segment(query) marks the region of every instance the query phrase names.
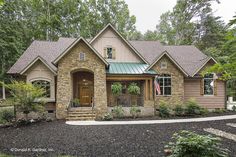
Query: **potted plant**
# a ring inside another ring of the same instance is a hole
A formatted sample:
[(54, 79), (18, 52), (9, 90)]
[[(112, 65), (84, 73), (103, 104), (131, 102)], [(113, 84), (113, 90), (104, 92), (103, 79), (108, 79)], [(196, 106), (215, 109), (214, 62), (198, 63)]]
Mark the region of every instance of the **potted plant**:
[(80, 100), (78, 98), (74, 98), (76, 99), (73, 99), (73, 107), (78, 107), (80, 104)]
[(131, 94), (131, 102), (132, 106), (137, 106), (137, 95), (141, 94), (140, 93), (140, 87), (136, 84), (138, 83), (133, 83), (135, 82), (131, 83), (128, 87), (128, 93)]
[(122, 93), (122, 84), (120, 82), (116, 82), (111, 85), (112, 94), (114, 95), (115, 99), (115, 103), (117, 106), (117, 100), (118, 96)]

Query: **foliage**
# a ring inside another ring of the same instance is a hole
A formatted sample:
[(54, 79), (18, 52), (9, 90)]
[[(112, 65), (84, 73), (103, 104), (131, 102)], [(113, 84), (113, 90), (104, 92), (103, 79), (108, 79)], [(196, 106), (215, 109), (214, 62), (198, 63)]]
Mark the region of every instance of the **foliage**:
[(165, 117), (169, 117), (170, 115), (170, 110), (166, 102), (162, 100), (160, 100), (160, 101), (159, 105), (160, 103), (159, 108), (159, 116), (165, 118)]
[(224, 109), (219, 108), (215, 108), (213, 111), (214, 113), (218, 113), (218, 114), (226, 112), (226, 110)]
[(197, 103), (195, 99), (190, 99), (186, 102), (186, 106), (185, 113), (188, 115), (197, 115), (201, 114), (201, 108)]
[(78, 104), (80, 104), (80, 99), (76, 98), (74, 100), (73, 98), (73, 103)]
[(200, 108), (200, 115), (207, 115), (209, 112), (210, 111), (206, 108)]
[(168, 147), (172, 150), (172, 154), (168, 157), (228, 157), (228, 150), (222, 148), (220, 142), (220, 138), (214, 137), (210, 135), (200, 135), (193, 132), (187, 131), (182, 131), (178, 133), (175, 133), (173, 136), (174, 141), (175, 139), (175, 143), (169, 143)]
[(140, 115), (141, 111), (141, 109), (136, 106), (132, 106), (130, 109), (130, 113), (134, 119)]
[(236, 105), (233, 105), (232, 107), (232, 111), (234, 111), (235, 113), (236, 109)]
[(135, 82), (131, 83), (128, 87), (128, 92), (133, 95), (137, 95), (140, 94), (140, 87), (136, 84), (138, 83), (133, 83)]
[(106, 113), (103, 118), (104, 121), (111, 121), (113, 118), (112, 114), (108, 113)]
[(184, 113), (185, 109), (184, 109), (183, 105), (176, 105), (173, 110), (174, 110), (175, 114), (175, 115), (180, 116), (184, 115)]
[(124, 0), (73, 0), (38, 0), (34, 1), (30, 0), (4, 0), (4, 2), (0, 0), (0, 32), (1, 36), (0, 45), (0, 79), (7, 79), (6, 72), (15, 62), (23, 52), (31, 43), (34, 40), (46, 40), (53, 41), (58, 40), (59, 37), (74, 37), (76, 38), (81, 36), (85, 38), (93, 38), (106, 24), (111, 23), (126, 39), (140, 36), (135, 27), (136, 17), (130, 14), (128, 7)]
[(115, 106), (112, 110), (112, 114), (113, 112), (114, 117), (121, 118), (124, 116), (124, 111), (122, 107), (123, 106)]
[(10, 122), (14, 119), (15, 115), (14, 117), (14, 113), (13, 109), (2, 109), (0, 112), (0, 121), (4, 123), (9, 122)]
[(15, 108), (19, 111), (21, 111), (26, 115), (26, 119), (28, 119), (28, 113), (31, 111), (42, 111), (43, 109), (44, 101), (40, 99), (43, 97), (43, 96), (45, 92), (44, 90), (38, 87), (28, 83), (22, 82), (13, 81), (11, 84), (6, 85), (7, 88), (10, 89), (10, 92), (13, 98), (12, 99), (12, 104), (17, 107)]
[(116, 82), (111, 85), (112, 94), (117, 96), (121, 94), (122, 90), (122, 84), (120, 82)]

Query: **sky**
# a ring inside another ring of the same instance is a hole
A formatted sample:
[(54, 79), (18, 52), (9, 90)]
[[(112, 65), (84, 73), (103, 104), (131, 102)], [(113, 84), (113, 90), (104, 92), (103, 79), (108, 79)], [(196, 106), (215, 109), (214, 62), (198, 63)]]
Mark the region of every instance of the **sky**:
[[(136, 24), (137, 30), (142, 31), (140, 32), (145, 33), (147, 29), (148, 30), (154, 30), (159, 21), (161, 14), (164, 13), (169, 10), (172, 10), (176, 3), (176, 0), (125, 0), (129, 7), (130, 13), (131, 15), (135, 15), (136, 17)], [(236, 13), (236, 0), (220, 0), (220, 4), (216, 3), (217, 2), (212, 3), (212, 8), (215, 16), (221, 16), (223, 20), (227, 23)]]

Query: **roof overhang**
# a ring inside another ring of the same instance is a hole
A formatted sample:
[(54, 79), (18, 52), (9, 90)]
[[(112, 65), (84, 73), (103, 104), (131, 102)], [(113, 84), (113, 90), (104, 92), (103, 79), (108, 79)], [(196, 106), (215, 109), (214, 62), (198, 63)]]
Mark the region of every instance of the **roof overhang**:
[(213, 62), (217, 63), (217, 62), (213, 57), (209, 57), (199, 68), (195, 71), (191, 77), (193, 77), (205, 66), (208, 62), (212, 60)]
[(55, 64), (57, 64), (60, 60), (62, 58), (78, 43), (81, 41), (82, 41), (96, 54), (104, 63), (108, 68), (109, 64), (95, 49), (83, 38), (81, 37), (77, 39), (66, 49), (52, 62)]
[(145, 58), (130, 44), (129, 41), (124, 38), (112, 25), (113, 24), (108, 23), (110, 24), (108, 24), (94, 37), (90, 42), (91, 45), (108, 27), (112, 28), (113, 31), (118, 34), (118, 35), (131, 49), (132, 50), (134, 51), (137, 56), (138, 54), (139, 59), (140, 57), (144, 63), (149, 64)]
[(184, 72), (182, 73), (186, 76), (189, 76), (185, 70), (175, 61), (173, 57), (172, 58), (170, 54), (169, 56), (169, 54), (166, 50), (162, 52), (161, 55), (159, 55), (151, 65), (147, 67), (146, 71), (150, 70), (165, 54), (178, 68), (179, 68), (181, 72)]
[(38, 61), (40, 61), (55, 75), (57, 75), (56, 71), (51, 68), (48, 64), (42, 57), (38, 56), (34, 59), (34, 60), (23, 69), (20, 73), (22, 75), (31, 67)]

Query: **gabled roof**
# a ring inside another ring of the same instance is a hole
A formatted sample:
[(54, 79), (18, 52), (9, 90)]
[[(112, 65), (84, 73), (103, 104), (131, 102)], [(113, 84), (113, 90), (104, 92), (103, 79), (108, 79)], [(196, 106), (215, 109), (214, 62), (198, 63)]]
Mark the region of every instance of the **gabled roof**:
[(96, 55), (103, 61), (106, 66), (110, 65), (109, 64), (94, 48), (84, 39), (81, 37), (77, 39), (68, 47), (52, 62), (55, 64), (57, 64), (60, 59), (64, 57), (62, 56), (65, 56), (75, 45), (81, 41), (83, 41)]
[(214, 58), (210, 57), (205, 61), (205, 63), (200, 66), (192, 75), (193, 78), (205, 65), (209, 62), (212, 61), (215, 63), (217, 63), (217, 62)]
[(208, 57), (195, 47), (193, 46), (187, 46), (183, 45), (179, 46), (164, 46), (158, 41), (128, 41), (121, 36), (115, 29), (111, 24), (108, 24), (102, 31), (92, 39), (89, 44), (88, 40), (77, 38), (65, 38), (61, 37), (58, 41), (54, 42), (48, 41), (34, 41), (21, 56), (17, 61), (10, 69), (7, 73), (14, 74), (19, 74), (33, 62), (40, 58), (43, 63), (48, 66), (49, 69), (55, 72), (57, 71), (57, 68), (53, 62), (65, 54), (68, 49), (79, 40), (83, 40), (98, 56), (106, 65), (108, 65), (107, 61), (93, 48), (91, 44), (106, 28), (110, 27), (123, 39), (125, 43), (129, 45), (131, 49), (133, 49), (136, 54), (141, 57), (143, 61), (145, 61), (146, 65), (150, 65), (157, 60), (157, 58), (161, 56), (164, 51), (168, 52), (168, 57), (172, 59), (178, 66), (181, 70), (188, 74), (186, 75), (192, 77), (197, 73), (211, 60), (215, 62), (213, 58)]
[(109, 28), (110, 28), (124, 41), (129, 47), (129, 49), (130, 47), (132, 51), (133, 50), (138, 57), (142, 59), (143, 62), (144, 60), (144, 63), (148, 64), (147, 60), (130, 44), (129, 41), (124, 38), (110, 23), (106, 25), (94, 38), (90, 40), (90, 44), (92, 44), (103, 32)]
[(183, 72), (184, 75), (187, 76), (188, 76), (187, 72), (180, 66), (178, 62), (176, 62), (174, 58), (166, 51), (165, 51), (161, 53), (162, 54), (158, 56), (152, 64), (147, 67), (146, 71), (149, 71), (162, 57), (166, 55), (179, 69), (182, 73)]
[(48, 66), (48, 63), (41, 57), (39, 56), (37, 57), (29, 64), (19, 73), (22, 75), (31, 67), (38, 61), (40, 61), (52, 72), (55, 76), (57, 74), (55, 70), (54, 72), (54, 68), (53, 70), (49, 64)]

